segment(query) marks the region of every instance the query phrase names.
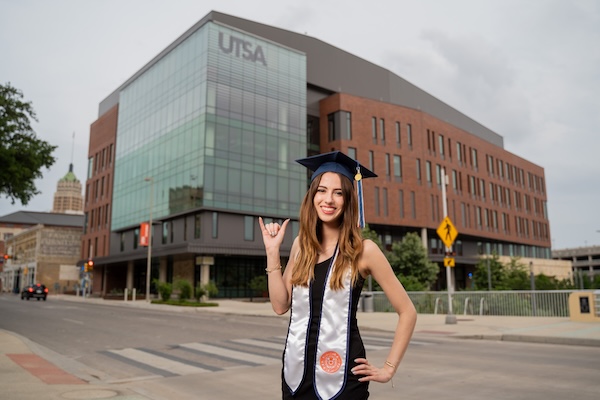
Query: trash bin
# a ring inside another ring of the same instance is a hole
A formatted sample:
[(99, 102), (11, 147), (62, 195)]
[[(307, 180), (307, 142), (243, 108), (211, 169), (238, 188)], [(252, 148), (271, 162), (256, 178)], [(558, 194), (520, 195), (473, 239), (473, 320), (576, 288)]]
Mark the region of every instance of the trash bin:
[(366, 312), (374, 312), (373, 292), (365, 292), (361, 294), (362, 302), (362, 307), (361, 311)]

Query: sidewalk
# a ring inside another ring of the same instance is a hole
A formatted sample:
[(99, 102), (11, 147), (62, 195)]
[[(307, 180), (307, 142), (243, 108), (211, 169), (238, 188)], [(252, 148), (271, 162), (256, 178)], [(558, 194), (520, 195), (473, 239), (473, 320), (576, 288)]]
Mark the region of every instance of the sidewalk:
[[(36, 345), (25, 338), (0, 329), (0, 385), (2, 389), (1, 398), (25, 400), (34, 399), (88, 399), (143, 400), (149, 398), (120, 387), (116, 389), (112, 386), (89, 384), (63, 371), (59, 366), (52, 364), (53, 360)], [(542, 317), (517, 317), (456, 315), (457, 324), (446, 324), (446, 315), (419, 314), (414, 336), (430, 336), (450, 338), (516, 341), (600, 347), (600, 323), (573, 322), (568, 318)], [(172, 312), (193, 313), (200, 312), (217, 313), (229, 315), (254, 315), (288, 319), (289, 315), (277, 316), (273, 313), (270, 303), (235, 300), (217, 300), (219, 307), (193, 308), (150, 304), (144, 301), (128, 302), (58, 295), (53, 297), (53, 301), (64, 301), (98, 303), (118, 307), (129, 307), (167, 309)], [(358, 320), (361, 330), (394, 331), (396, 319), (393, 313), (358, 313)]]

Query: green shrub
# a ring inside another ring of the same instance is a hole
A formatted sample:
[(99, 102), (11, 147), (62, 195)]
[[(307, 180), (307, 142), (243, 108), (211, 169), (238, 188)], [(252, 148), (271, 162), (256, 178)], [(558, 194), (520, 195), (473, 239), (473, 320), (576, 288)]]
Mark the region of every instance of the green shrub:
[(203, 296), (212, 297), (216, 296), (218, 293), (218, 289), (216, 285), (213, 281), (210, 281), (206, 284), (201, 284), (199, 281), (196, 286), (196, 290), (195, 297), (198, 302), (200, 302), (200, 300)]
[(173, 291), (173, 286), (171, 283), (158, 281), (158, 279), (154, 279), (154, 284), (156, 287), (162, 300), (166, 302), (167, 301), (169, 300)]
[(192, 293), (193, 289), (191, 283), (188, 281), (184, 279), (180, 279), (175, 282), (175, 286), (176, 288), (179, 292), (179, 299), (180, 301), (184, 301), (192, 298)]

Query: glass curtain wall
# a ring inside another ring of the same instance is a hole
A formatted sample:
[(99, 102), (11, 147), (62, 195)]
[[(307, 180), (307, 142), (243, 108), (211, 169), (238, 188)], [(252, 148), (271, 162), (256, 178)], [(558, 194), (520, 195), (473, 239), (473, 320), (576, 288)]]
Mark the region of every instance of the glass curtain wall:
[(306, 156), (306, 58), (304, 54), (259, 38), (210, 22), (202, 27), (152, 65), (120, 93), (113, 198), (112, 229), (117, 230), (133, 226), (148, 219), (150, 206), (155, 219), (203, 207), (284, 217), (296, 217), (306, 184), (305, 172), (293, 160)]

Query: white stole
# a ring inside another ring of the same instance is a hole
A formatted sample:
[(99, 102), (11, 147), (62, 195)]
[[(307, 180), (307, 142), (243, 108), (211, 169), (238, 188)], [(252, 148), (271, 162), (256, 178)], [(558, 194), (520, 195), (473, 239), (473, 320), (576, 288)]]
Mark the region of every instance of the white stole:
[(342, 391), (346, 382), (346, 371), (348, 363), (348, 349), (349, 343), (352, 288), (351, 283), (351, 271), (349, 267), (343, 280), (344, 288), (336, 291), (330, 289), (330, 284), (332, 271), (338, 254), (336, 246), (335, 254), (329, 266), (326, 277), (321, 310), (311, 310), (311, 301), (312, 283), (309, 288), (301, 286), (294, 286), (292, 293), (292, 303), (290, 320), (284, 353), (284, 378), (292, 393), (296, 392), (302, 383), (304, 376), (309, 326), (313, 312), (321, 312), (317, 341), (314, 377), (314, 384), (318, 397), (322, 399), (331, 399)]

